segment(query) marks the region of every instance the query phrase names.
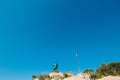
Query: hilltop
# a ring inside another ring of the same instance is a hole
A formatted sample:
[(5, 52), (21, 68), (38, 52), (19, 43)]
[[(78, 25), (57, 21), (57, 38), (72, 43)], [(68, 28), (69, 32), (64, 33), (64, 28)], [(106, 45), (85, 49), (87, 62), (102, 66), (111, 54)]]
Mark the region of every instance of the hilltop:
[(69, 72), (59, 72), (58, 69), (58, 64), (55, 64), (53, 71), (53, 72), (46, 74), (41, 74), (37, 76), (33, 75), (32, 78), (34, 80), (120, 80), (120, 62), (110, 62), (112, 63), (104, 64), (106, 63), (102, 64), (101, 63), (101, 67), (100, 65), (96, 71), (95, 71), (92, 69), (87, 69), (82, 73), (78, 73), (80, 74), (74, 75), (73, 73)]

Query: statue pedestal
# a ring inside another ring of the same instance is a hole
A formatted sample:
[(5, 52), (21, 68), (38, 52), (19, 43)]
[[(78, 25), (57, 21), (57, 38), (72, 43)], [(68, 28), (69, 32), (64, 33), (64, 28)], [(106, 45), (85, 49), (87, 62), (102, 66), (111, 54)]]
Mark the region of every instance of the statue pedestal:
[(58, 73), (60, 72), (56, 69), (52, 72)]
[(64, 76), (62, 72), (57, 72), (59, 73), (53, 72), (51, 73), (49, 73), (50, 78), (53, 80), (60, 80), (64, 78)]

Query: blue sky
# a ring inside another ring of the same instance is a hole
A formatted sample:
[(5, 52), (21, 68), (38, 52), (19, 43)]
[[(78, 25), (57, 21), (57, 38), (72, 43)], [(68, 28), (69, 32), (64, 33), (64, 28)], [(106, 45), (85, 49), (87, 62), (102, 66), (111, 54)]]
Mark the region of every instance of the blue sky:
[(0, 3), (0, 71), (1, 79), (8, 80), (31, 80), (31, 75), (37, 75), (41, 73), (47, 73), (52, 71), (52, 65), (57, 61), (59, 65), (59, 71), (62, 72), (67, 71), (71, 71), (78, 74), (78, 69), (75, 54), (78, 53), (80, 68), (81, 72), (88, 68), (96, 69), (101, 63), (106, 63), (114, 61), (120, 61), (120, 19), (120, 0), (10, 0), (1, 0)]

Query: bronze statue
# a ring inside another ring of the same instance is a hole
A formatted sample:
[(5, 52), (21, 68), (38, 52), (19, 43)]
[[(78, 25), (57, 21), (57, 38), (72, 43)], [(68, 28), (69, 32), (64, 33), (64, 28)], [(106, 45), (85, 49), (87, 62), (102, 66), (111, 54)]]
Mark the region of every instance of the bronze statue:
[(56, 62), (53, 66), (53, 72), (58, 72), (58, 64)]

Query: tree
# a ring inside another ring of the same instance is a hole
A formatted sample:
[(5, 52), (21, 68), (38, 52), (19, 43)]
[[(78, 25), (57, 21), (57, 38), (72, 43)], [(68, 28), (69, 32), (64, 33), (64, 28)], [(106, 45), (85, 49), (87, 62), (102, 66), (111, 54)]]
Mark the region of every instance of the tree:
[(99, 78), (106, 76), (111, 75), (115, 76), (120, 75), (120, 62), (112, 62), (108, 64), (102, 64), (96, 71), (98, 79)]
[(113, 62), (108, 64), (109, 75), (116, 75), (114, 76), (119, 75), (120, 75), (120, 62)]
[(108, 75), (108, 70), (109, 72), (107, 65), (108, 64), (103, 63), (96, 71), (98, 77), (100, 78)]

